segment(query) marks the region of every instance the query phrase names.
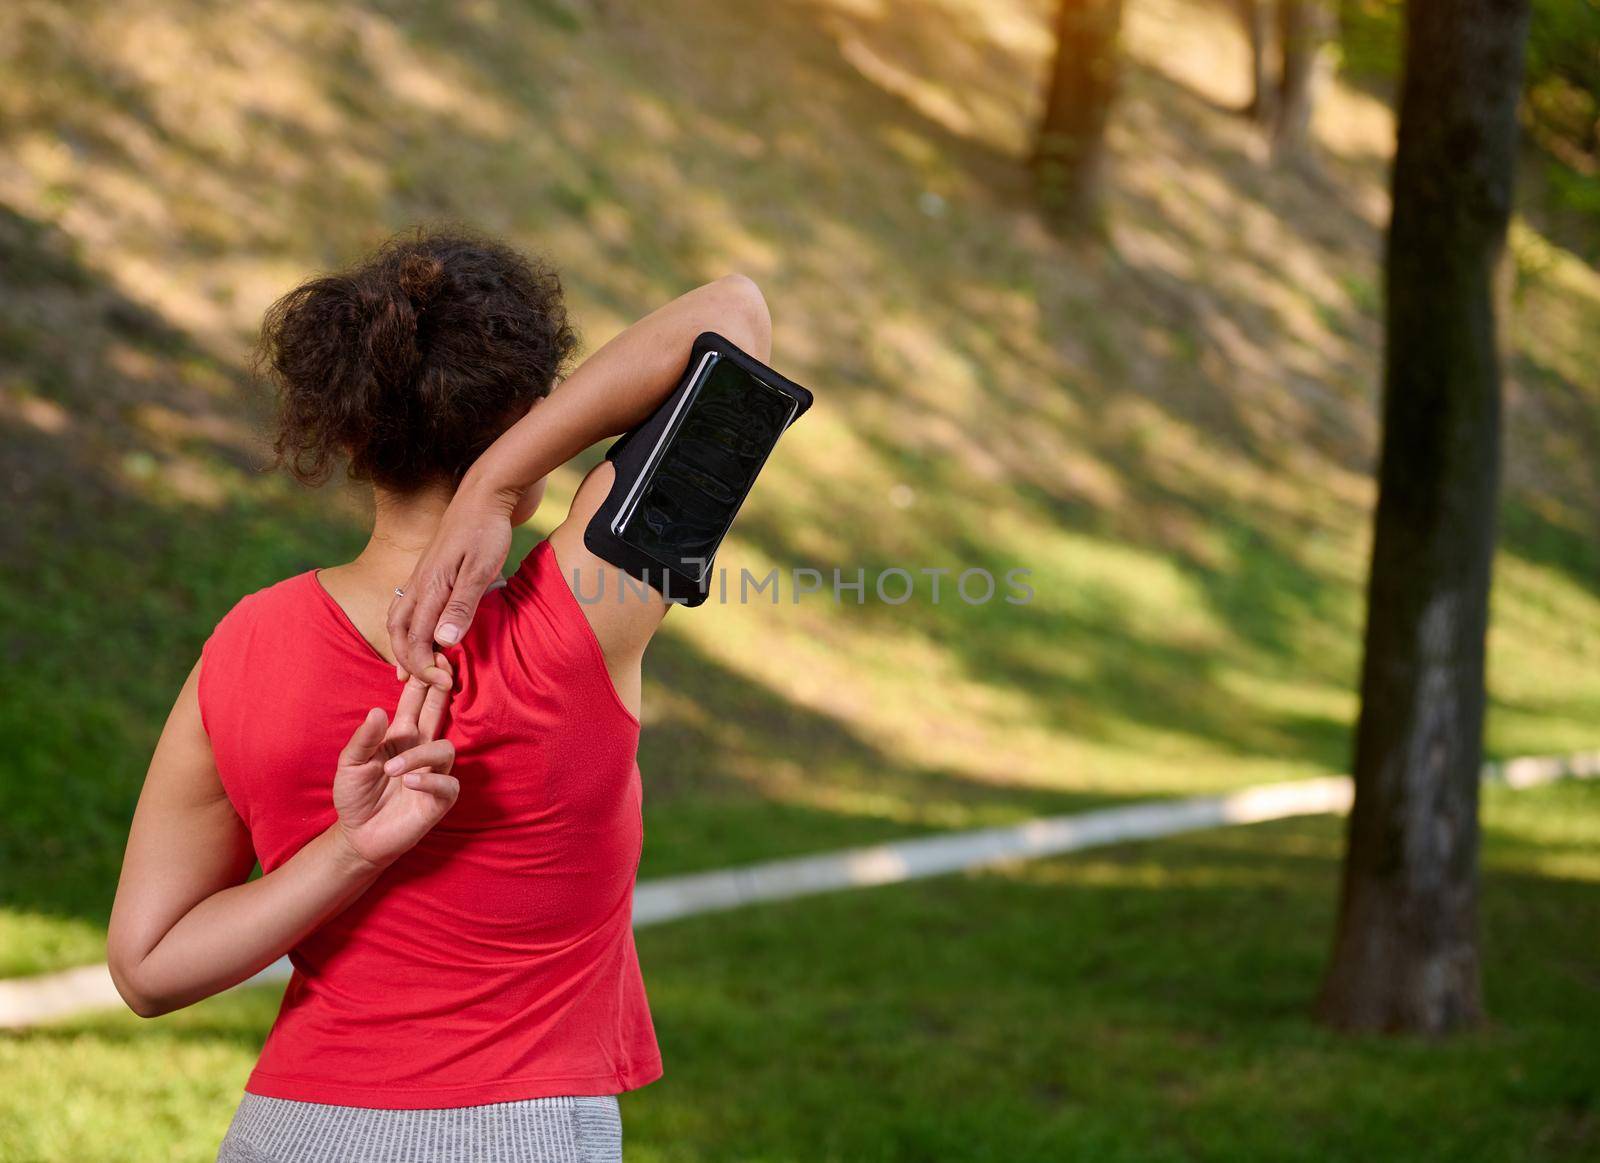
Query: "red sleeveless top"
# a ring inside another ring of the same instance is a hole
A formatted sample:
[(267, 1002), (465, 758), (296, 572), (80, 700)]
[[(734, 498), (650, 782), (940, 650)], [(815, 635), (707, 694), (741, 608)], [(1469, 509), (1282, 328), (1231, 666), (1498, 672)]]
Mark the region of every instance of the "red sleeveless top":
[[(636, 762), (639, 726), (612, 686), (600, 647), (546, 541), (530, 553), (507, 585), (486, 595), (464, 642), (448, 651), (458, 682), (444, 733), (456, 744), (459, 799), (442, 821), (349, 907), (290, 952), (295, 972), (247, 1089), (256, 1095), (328, 1104), (404, 1109), (458, 1107), (547, 1096), (613, 1094), (654, 1082), (662, 1070), (631, 932), (631, 901), (642, 838), (640, 777)], [(335, 821), (330, 789), (338, 753), (370, 707), (392, 710), (400, 692), (393, 668), (366, 641), (310, 571), (244, 598), (219, 624), (203, 650), (198, 702), (225, 791), (250, 832), (261, 866), (269, 873)]]

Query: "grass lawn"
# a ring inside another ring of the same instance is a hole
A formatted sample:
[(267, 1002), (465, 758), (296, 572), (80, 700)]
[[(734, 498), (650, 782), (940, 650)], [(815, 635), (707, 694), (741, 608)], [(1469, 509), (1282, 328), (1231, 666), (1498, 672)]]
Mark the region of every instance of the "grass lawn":
[[(263, 403), (245, 368), (260, 310), (288, 287), (418, 220), (463, 219), (553, 258), (591, 346), (679, 290), (733, 268), (756, 276), (774, 304), (777, 361), (819, 397), (772, 465), (721, 557), (736, 569), (1030, 568), (1034, 603), (713, 607), (670, 619), (646, 670), (647, 877), (1100, 804), (1342, 771), (1347, 763), (1372, 486), (1389, 109), (1363, 88), (1337, 84), (1319, 110), (1314, 167), (1272, 167), (1238, 108), (1248, 77), (1236, 16), (1206, 0), (1129, 0), (1126, 78), (1110, 131), (1113, 192), (1105, 247), (1054, 238), (1035, 215), (1023, 158), (1051, 36), (1040, 0), (480, 0), (265, 0), (241, 7), (174, 0), (10, 0), (0, 8), (0, 646), (13, 664), (0, 699), (0, 977), (97, 959), (132, 801), (165, 710), (211, 626), (240, 595), (360, 547), (364, 514), (352, 493), (305, 494), (261, 471)], [(1330, 935), (1339, 828), (1331, 819), (1264, 825), (695, 920), (640, 935), (670, 1077), (625, 1102), (631, 1159), (648, 1160), (1574, 1160), (1600, 1157), (1600, 787), (1489, 792), (1485, 930), (1491, 1024), (1447, 1046), (1331, 1038), (1304, 1018)], [(1529, 207), (1511, 234), (1506, 486), (1491, 635), (1489, 749), (1497, 756), (1595, 747), (1600, 710), (1600, 273)], [(209, 1159), (277, 1001), (257, 990), (146, 1025), (112, 1014), (0, 1038), (0, 1161)], [(562, 474), (519, 549), (549, 526), (577, 479)]]
[[(10, 0), (0, 8), (0, 335), (0, 451), (9, 492), (0, 534), (0, 644), (17, 669), (0, 700), (0, 731), (15, 747), (0, 777), (0, 975), (97, 958), (131, 804), (166, 707), (214, 621), (240, 596), (293, 572), (348, 557), (362, 542), (360, 504), (334, 493), (307, 497), (259, 471), (261, 403), (243, 368), (262, 307), (296, 281), (419, 219), (463, 218), (553, 257), (591, 343), (693, 282), (737, 267), (761, 280), (775, 308), (777, 361), (819, 397), (774, 462), (722, 556), (736, 568), (1031, 568), (1035, 603), (711, 608), (671, 619), (646, 668), (647, 876), (1150, 796), (1343, 771), (1353, 713), (1375, 438), (1380, 246), (1392, 117), (1370, 94), (1338, 85), (1319, 112), (1317, 169), (1272, 168), (1237, 108), (1247, 79), (1241, 31), (1223, 7), (1189, 0), (1136, 0), (1127, 7), (1127, 83), (1114, 120), (1110, 246), (1080, 247), (1050, 236), (1035, 215), (1022, 160), (1051, 34), (1035, 0), (796, 0), (738, 6), (715, 0), (194, 4), (172, 0)], [(1525, 220), (1514, 231), (1506, 507), (1491, 647), (1490, 750), (1499, 755), (1594, 747), (1600, 701), (1600, 274)]]
[[(641, 952), (668, 1067), (666, 1079), (623, 1101), (630, 1160), (813, 1162), (827, 1160), (1270, 1161), (1451, 1163), (1592, 1160), (1600, 1151), (1600, 782), (1488, 792), (1484, 937), (1489, 1025), (1447, 1044), (1330, 1036), (1305, 1017), (1329, 941), (1341, 829), (1326, 817), (1197, 834), (905, 886), (854, 892), (692, 920), (641, 933)], [(0, 1158), (16, 1162), (210, 1159), (276, 1003), (273, 991), (252, 991), (146, 1024), (126, 1015), (90, 1017), (0, 1040)]]

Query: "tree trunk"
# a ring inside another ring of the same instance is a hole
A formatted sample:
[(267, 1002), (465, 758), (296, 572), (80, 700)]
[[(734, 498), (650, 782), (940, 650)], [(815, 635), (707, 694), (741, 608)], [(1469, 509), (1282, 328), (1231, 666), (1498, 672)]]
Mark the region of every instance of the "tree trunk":
[(1262, 127), (1271, 123), (1276, 105), (1268, 68), (1270, 41), (1270, 0), (1243, 0), (1243, 15), (1248, 39), (1251, 67), (1251, 98), (1245, 110), (1246, 115)]
[(1304, 152), (1308, 144), (1311, 118), (1316, 99), (1325, 82), (1328, 64), (1324, 48), (1329, 36), (1329, 13), (1323, 0), (1278, 0), (1278, 23), (1282, 66), (1280, 75), (1273, 136), (1274, 152), (1281, 155), (1293, 155)]
[(1510, 213), (1521, 62), (1529, 0), (1410, 0), (1387, 260), (1384, 425), (1355, 760), (1355, 804), (1350, 818), (1337, 936), (1319, 1003), (1321, 1018), (1341, 1028), (1442, 1034), (1475, 1022), (1481, 1013), (1477, 926), (1478, 796), (1485, 697), (1484, 661), (1499, 462), (1500, 372), (1495, 314), (1495, 276)]
[(1099, 219), (1106, 157), (1105, 131), (1118, 80), (1118, 38), (1123, 0), (1061, 0), (1058, 11), (1056, 52), (1046, 90), (1045, 105), (1032, 160), (1042, 203), (1048, 215), (1073, 226), (1091, 225)]

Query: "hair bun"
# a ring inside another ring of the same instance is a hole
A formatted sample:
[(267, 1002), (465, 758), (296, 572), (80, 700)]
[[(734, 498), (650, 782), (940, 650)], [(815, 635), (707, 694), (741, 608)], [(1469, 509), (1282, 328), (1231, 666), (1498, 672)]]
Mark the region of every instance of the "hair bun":
[(397, 277), (399, 288), (415, 307), (420, 309), (428, 305), (439, 291), (445, 273), (443, 264), (433, 256), (413, 253), (405, 256), (399, 266)]
[(416, 230), (400, 235), (353, 267), (310, 280), (275, 302), (264, 319), (258, 359), (277, 387), (279, 418), (275, 447), (280, 462), (308, 483), (324, 480), (335, 463), (347, 458), (351, 476), (404, 492), (434, 482), (458, 483), (482, 450), (549, 390), (576, 343), (562, 306), (560, 281), (551, 269), (491, 240), (463, 233)]
[(356, 319), (357, 330), (349, 338), (365, 358), (370, 386), (382, 391), (401, 387), (411, 380), (422, 359), (422, 351), (419, 342), (419, 310), (426, 308), (406, 289), (403, 277), (388, 281), (377, 281), (357, 292), (363, 307)]

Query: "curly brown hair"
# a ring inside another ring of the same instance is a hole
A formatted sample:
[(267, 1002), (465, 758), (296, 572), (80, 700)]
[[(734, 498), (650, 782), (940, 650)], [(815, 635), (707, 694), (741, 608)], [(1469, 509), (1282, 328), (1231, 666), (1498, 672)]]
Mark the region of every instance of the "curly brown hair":
[(577, 342), (568, 322), (558, 275), (547, 265), (491, 240), (460, 231), (432, 232), (418, 229), (396, 237), (351, 269), (309, 280), (274, 303), (265, 314), (256, 363), (275, 385), (278, 408), (275, 448), (278, 463), (307, 485), (323, 483), (341, 459), (347, 460), (349, 476), (404, 493), (437, 483), (456, 485), (480, 454), (555, 384)]

